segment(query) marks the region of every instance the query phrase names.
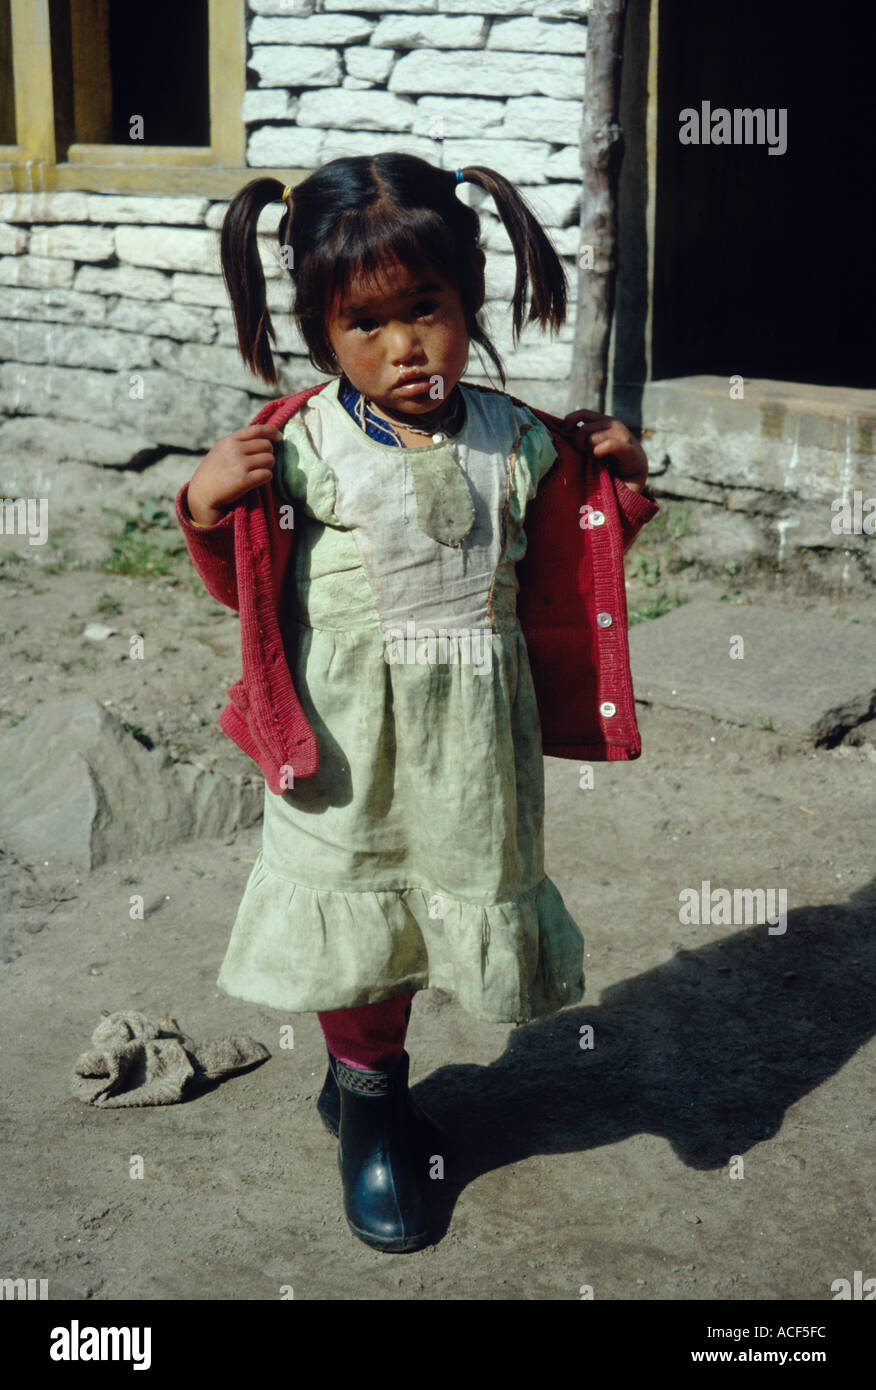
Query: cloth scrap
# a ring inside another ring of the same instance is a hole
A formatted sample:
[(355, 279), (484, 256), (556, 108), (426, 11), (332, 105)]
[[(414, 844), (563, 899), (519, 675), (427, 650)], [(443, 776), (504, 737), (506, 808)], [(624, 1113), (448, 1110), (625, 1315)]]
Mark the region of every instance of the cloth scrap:
[(183, 1100), (202, 1083), (223, 1078), (270, 1058), (268, 1048), (251, 1038), (237, 1035), (198, 1045), (180, 1029), (176, 1019), (162, 1016), (156, 1023), (135, 1010), (124, 1010), (103, 1014), (91, 1037), (92, 1048), (81, 1054), (75, 1065), (73, 1092), (79, 1100), (103, 1108), (168, 1104)]

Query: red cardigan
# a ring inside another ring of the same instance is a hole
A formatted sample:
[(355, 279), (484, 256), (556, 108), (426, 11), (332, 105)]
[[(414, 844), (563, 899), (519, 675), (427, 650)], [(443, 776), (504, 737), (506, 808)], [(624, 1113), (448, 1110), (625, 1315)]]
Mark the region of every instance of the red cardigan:
[[(525, 518), (526, 554), (518, 564), (518, 617), (526, 642), (541, 724), (544, 754), (586, 761), (629, 760), (641, 754), (630, 669), (623, 554), (643, 525), (655, 515), (660, 506), (628, 487), (588, 452), (584, 457), (569, 441), (572, 432), (559, 418), (528, 407), (550, 430), (558, 457), (528, 504)], [(227, 690), (231, 702), (220, 713), (219, 727), (261, 767), (271, 791), (278, 794), (318, 769), (318, 744), (294, 688), (284, 650), (278, 605), (295, 532), (279, 525), (280, 497), (270, 482), (249, 491), (213, 526), (195, 527), (187, 510), (187, 482), (176, 497), (176, 514), (195, 567), (212, 597), (240, 613), (243, 676)], [(264, 405), (251, 422), (283, 426), (307, 399), (329, 383), (324, 383)]]

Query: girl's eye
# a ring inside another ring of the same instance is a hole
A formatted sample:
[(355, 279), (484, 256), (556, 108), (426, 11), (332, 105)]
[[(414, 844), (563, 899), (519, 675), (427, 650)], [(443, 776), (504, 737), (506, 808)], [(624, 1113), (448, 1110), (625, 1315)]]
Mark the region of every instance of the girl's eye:
[[(416, 303), (413, 307), (414, 316), (429, 317), (438, 306), (436, 301), (430, 300), (424, 300)], [(378, 326), (375, 319), (362, 317), (356, 320), (352, 325), (354, 329), (360, 330), (367, 334), (371, 332)]]

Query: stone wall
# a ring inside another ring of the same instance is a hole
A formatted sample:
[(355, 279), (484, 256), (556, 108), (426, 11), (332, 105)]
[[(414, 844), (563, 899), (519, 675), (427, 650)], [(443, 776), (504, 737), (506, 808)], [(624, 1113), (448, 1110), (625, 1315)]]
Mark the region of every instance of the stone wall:
[(653, 488), (675, 515), (687, 518), (677, 548), (683, 560), (743, 578), (753, 569), (765, 569), (791, 588), (842, 594), (871, 591), (876, 577), (876, 391), (700, 376), (647, 383), (640, 402)]
[[(247, 9), (249, 52), (244, 110), (249, 167), (313, 167), (341, 154), (398, 149), (418, 154), (444, 169), (479, 162), (509, 175), (532, 204), (568, 267), (571, 304), (575, 299), (579, 193), (578, 145), (586, 34), (582, 5), (502, 0), (436, 0), (255, 0)], [(226, 204), (203, 197), (168, 197), (64, 192), (0, 195), (0, 414), (0, 457), (16, 446), (31, 415), (93, 428), (100, 460), (120, 464), (149, 450), (200, 450), (248, 420), (262, 399), (278, 394), (243, 367), (219, 263), (218, 234)], [(562, 410), (573, 335), (572, 318), (554, 338), (529, 325), (516, 351), (511, 348), (510, 307), (516, 266), (506, 234), (483, 191), (462, 184), (458, 195), (479, 209), (487, 258), (486, 325), (505, 363), (509, 389), (548, 409)], [(277, 343), (281, 393), (320, 381), (291, 318), (292, 278), (280, 265), (276, 236), (282, 207), (266, 208), (258, 228)], [(467, 378), (497, 384), (491, 365), (474, 349)]]

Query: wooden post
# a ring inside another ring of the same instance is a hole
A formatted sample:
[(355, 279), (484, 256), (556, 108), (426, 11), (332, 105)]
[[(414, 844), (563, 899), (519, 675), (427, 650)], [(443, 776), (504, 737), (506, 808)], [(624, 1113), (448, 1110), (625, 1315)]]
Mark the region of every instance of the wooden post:
[(571, 367), (568, 410), (584, 409), (605, 410), (609, 344), (615, 297), (617, 218), (617, 180), (623, 148), (622, 133), (618, 118), (623, 37), (627, 0), (590, 0), (587, 24), (586, 80), (581, 129), (582, 194), (581, 198), (577, 314)]

